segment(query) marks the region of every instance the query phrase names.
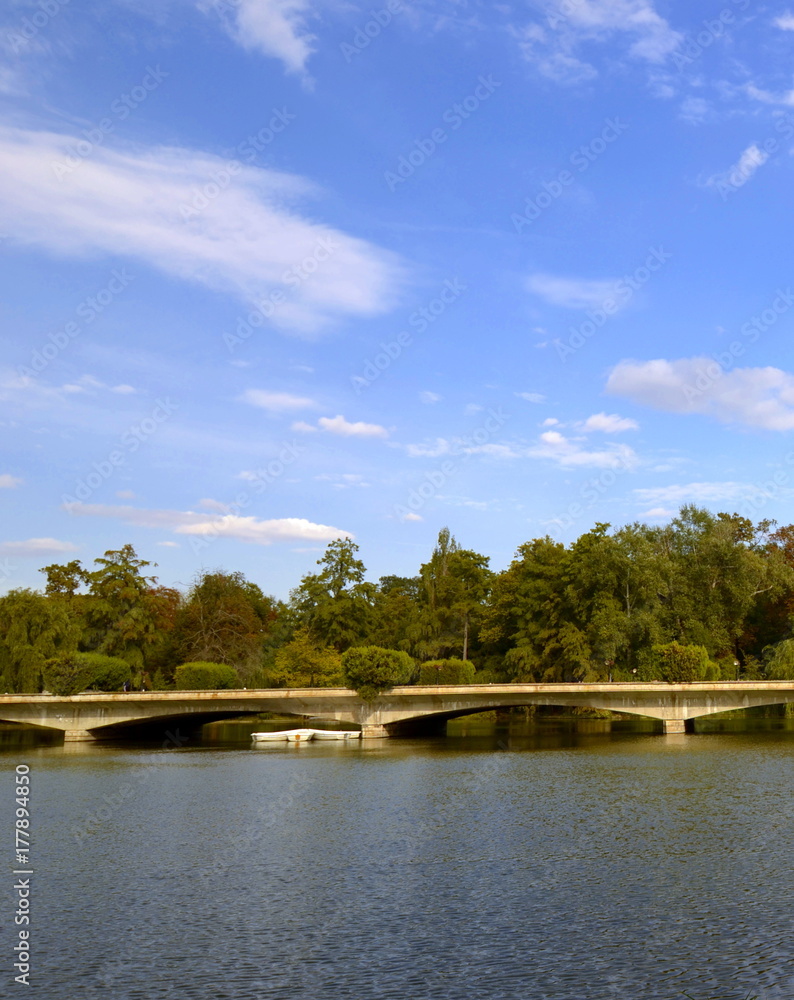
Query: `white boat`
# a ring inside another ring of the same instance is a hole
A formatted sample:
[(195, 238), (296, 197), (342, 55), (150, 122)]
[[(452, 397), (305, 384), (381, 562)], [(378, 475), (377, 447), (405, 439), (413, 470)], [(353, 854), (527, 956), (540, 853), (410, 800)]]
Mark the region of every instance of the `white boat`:
[(357, 739), (361, 737), (361, 731), (323, 730), (314, 730), (314, 739), (319, 740), (344, 740)]
[(302, 728), (292, 730), (252, 733), (251, 737), (254, 742), (273, 742), (277, 741), (298, 742), (307, 742), (313, 738), (314, 730)]

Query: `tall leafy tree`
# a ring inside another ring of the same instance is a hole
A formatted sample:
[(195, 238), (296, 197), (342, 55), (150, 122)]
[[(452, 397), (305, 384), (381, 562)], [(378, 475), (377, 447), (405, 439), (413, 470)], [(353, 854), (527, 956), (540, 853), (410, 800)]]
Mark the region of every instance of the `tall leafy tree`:
[(36, 693), (42, 689), (42, 674), (46, 661), (54, 657), (71, 653), (76, 649), (79, 630), (63, 605), (29, 589), (16, 589), (0, 598), (0, 690), (20, 693)]
[(291, 592), (291, 608), (297, 624), (307, 626), (313, 637), (323, 644), (333, 646), (339, 653), (356, 644), (367, 636), (373, 624), (373, 610), (376, 594), (376, 585), (365, 581), (365, 565), (356, 555), (359, 547), (349, 539), (338, 539), (328, 544), (324, 557), (316, 562), (321, 568), (321, 572), (304, 576), (299, 586)]

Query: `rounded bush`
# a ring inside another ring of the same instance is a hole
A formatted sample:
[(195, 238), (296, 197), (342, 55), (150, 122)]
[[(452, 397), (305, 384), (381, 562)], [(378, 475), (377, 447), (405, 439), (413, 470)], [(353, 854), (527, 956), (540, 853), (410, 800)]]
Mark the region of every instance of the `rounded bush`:
[(101, 691), (115, 691), (121, 689), (125, 681), (131, 680), (131, 669), (129, 664), (121, 658), (95, 652), (79, 652), (72, 655), (76, 664), (84, 666), (91, 674), (90, 686)]
[(227, 664), (202, 661), (197, 661), (182, 664), (176, 668), (174, 675), (174, 682), (176, 690), (208, 690), (233, 689), (240, 686), (240, 680), (235, 668)]
[(442, 685), (471, 684), (475, 682), (475, 666), (471, 661), (452, 658), (426, 661), (420, 665), (419, 685)]
[(342, 654), (342, 665), (346, 684), (355, 690), (364, 699), (370, 701), (396, 685), (409, 683), (414, 671), (414, 661), (407, 653), (375, 646), (351, 647)]

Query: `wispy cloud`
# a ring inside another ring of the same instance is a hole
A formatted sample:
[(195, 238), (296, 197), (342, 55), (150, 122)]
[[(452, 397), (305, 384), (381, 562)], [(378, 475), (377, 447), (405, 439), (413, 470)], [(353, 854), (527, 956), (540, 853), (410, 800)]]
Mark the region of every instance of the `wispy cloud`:
[(513, 394), (519, 398), (531, 403), (538, 404), (545, 402), (546, 397), (540, 393), (530, 392), (517, 392)]
[(526, 280), (528, 290), (553, 305), (571, 309), (580, 309), (595, 308), (611, 297), (615, 296), (618, 279), (592, 280), (556, 276), (543, 273), (535, 273)]
[(624, 360), (610, 372), (606, 387), (607, 392), (662, 411), (685, 414), (704, 414), (725, 422), (776, 431), (794, 430), (794, 375), (774, 367), (744, 368), (725, 371), (710, 357), (696, 357), (676, 360), (657, 359), (644, 362)]
[(538, 443), (527, 450), (529, 457), (550, 460), (563, 467), (632, 468), (637, 464), (637, 457), (633, 449), (625, 445), (613, 445), (605, 449), (590, 449), (581, 442), (566, 437), (558, 431), (550, 430), (541, 434)]
[(727, 170), (713, 174), (704, 181), (705, 186), (714, 187), (720, 190), (726, 185), (731, 188), (736, 188), (741, 186), (752, 177), (757, 170), (766, 163), (770, 154), (760, 149), (756, 144), (752, 144), (743, 151), (735, 164)]
[(32, 538), (22, 541), (0, 543), (0, 556), (9, 557), (19, 557), (57, 555), (77, 551), (77, 545), (52, 538)]
[(581, 429), (584, 433), (597, 432), (611, 434), (624, 432), (630, 430), (636, 430), (639, 426), (636, 421), (630, 418), (625, 418), (615, 414), (607, 414), (602, 412), (590, 416), (583, 422)]
[(571, 3), (554, 0), (550, 3), (538, 1), (536, 5), (545, 11), (544, 19), (514, 30), (524, 56), (544, 76), (562, 83), (578, 83), (598, 76), (598, 69), (581, 55), (582, 48), (597, 43), (603, 44), (615, 40), (628, 42), (627, 54), (631, 57), (652, 64), (659, 64), (681, 43), (682, 38), (656, 10), (651, 0), (577, 0)]
[(786, 12), (773, 20), (774, 25), (783, 30), (794, 31), (794, 15), (789, 11)]
[(8, 473), (0, 474), (0, 489), (12, 489), (22, 484), (23, 480)]
[(299, 409), (306, 409), (315, 406), (314, 401), (310, 398), (298, 396), (283, 392), (276, 392), (254, 389), (248, 389), (240, 395), (239, 400), (272, 413), (278, 413), (287, 412)]
[(746, 93), (751, 97), (761, 102), (774, 105), (789, 106), (794, 105), (794, 89), (789, 90), (781, 93), (776, 93), (758, 87), (752, 83), (748, 83), (745, 87)]
[[(55, 164), (67, 164), (78, 139), (66, 135), (4, 127), (0, 131), (0, 206), (5, 230), (13, 241), (71, 258), (102, 254), (137, 259), (171, 276), (231, 294), (262, 309), (269, 322), (284, 329), (313, 332), (342, 317), (375, 315), (391, 307), (404, 273), (397, 257), (363, 240), (302, 216), (294, 205), (318, 193), (308, 181), (293, 175), (240, 164), (232, 177), (227, 159), (192, 149), (166, 147), (120, 151), (97, 147), (88, 158), (56, 177)], [(197, 194), (206, 189), (216, 193), (197, 202)]]
[(338, 435), (351, 437), (382, 438), (388, 437), (388, 432), (386, 428), (380, 425), (360, 421), (350, 422), (343, 415), (338, 415), (333, 418), (322, 417), (318, 421), (318, 427), (322, 430)]
[(305, 65), (313, 50), (314, 37), (306, 27), (307, 15), (312, 11), (312, 4), (307, 0), (230, 0), (228, 4), (211, 3), (207, 0), (199, 0), (198, 7), (214, 16), (221, 16), (228, 31), (238, 44), (248, 50), (258, 50), (267, 56), (280, 59), (290, 71), (301, 73), (305, 70)]
[(147, 509), (118, 505), (87, 504), (76, 502), (63, 506), (69, 513), (76, 516), (113, 518), (134, 526), (161, 530), (165, 529), (179, 535), (221, 537), (259, 545), (269, 545), (274, 543), (301, 540), (324, 542), (339, 538), (353, 538), (352, 533), (326, 525), (314, 523), (303, 518), (287, 518), (264, 520), (251, 516), (228, 514), (213, 518), (202, 512), (182, 511), (163, 509)]
[[(737, 503), (763, 494), (763, 488), (751, 483), (732, 481), (713, 481), (711, 482), (693, 482), (653, 488), (637, 488), (633, 492), (640, 503), (657, 505), (660, 510), (648, 511), (647, 514), (666, 513), (671, 509), (676, 510), (686, 503), (702, 504), (715, 503)], [(776, 495), (779, 499), (783, 493), (789, 496), (794, 495), (794, 490), (776, 487)]]

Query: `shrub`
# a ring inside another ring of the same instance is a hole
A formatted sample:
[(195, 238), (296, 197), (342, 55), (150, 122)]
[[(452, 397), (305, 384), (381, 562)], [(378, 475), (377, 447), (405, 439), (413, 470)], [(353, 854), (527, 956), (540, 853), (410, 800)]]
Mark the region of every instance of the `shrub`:
[(709, 672), (711, 666), (706, 648), (698, 645), (686, 645), (675, 642), (665, 644), (653, 645), (652, 650), (659, 678), (668, 683), (685, 683), (704, 679)]
[(182, 664), (176, 668), (174, 676), (175, 689), (180, 690), (206, 690), (233, 689), (239, 687), (240, 681), (236, 669), (230, 665), (203, 661), (197, 661)]
[(426, 685), (440, 685), (471, 684), (475, 682), (475, 668), (473, 662), (454, 658), (425, 661), (420, 665), (419, 684)]
[(90, 685), (93, 679), (93, 666), (89, 663), (81, 662), (78, 658), (81, 654), (73, 653), (51, 658), (45, 661), (43, 668), (43, 679), (46, 690), (55, 695), (62, 696), (70, 696), (80, 692)]
[(124, 659), (96, 652), (79, 652), (72, 655), (77, 664), (83, 664), (92, 674), (88, 685), (102, 691), (115, 691), (121, 689), (125, 681), (131, 680), (131, 667)]
[(410, 681), (415, 669), (414, 661), (407, 653), (375, 646), (350, 647), (342, 656), (342, 665), (346, 684), (355, 690), (363, 698), (368, 701), (374, 700), (377, 695), (399, 684), (404, 684)]

